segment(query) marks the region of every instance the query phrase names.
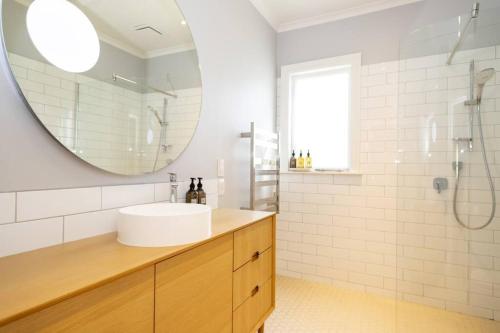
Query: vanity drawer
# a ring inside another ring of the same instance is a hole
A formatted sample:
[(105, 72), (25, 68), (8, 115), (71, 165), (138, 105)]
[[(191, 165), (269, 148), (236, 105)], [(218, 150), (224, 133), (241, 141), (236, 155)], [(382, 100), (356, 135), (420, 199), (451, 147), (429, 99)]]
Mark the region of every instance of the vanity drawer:
[(264, 252), (234, 272), (233, 279), (233, 310), (240, 306), (244, 301), (252, 296), (252, 293), (257, 286), (262, 286), (264, 282), (271, 278), (272, 274), (272, 264), (273, 256), (272, 249), (269, 249)]
[(272, 217), (249, 226), (234, 233), (234, 271), (253, 259), (254, 256), (261, 254), (266, 250), (272, 246), (273, 232)]
[(270, 279), (258, 287), (251, 297), (244, 302), (240, 307), (236, 309), (233, 315), (233, 333), (248, 333), (254, 330), (257, 330), (259, 322), (272, 307), (272, 279)]

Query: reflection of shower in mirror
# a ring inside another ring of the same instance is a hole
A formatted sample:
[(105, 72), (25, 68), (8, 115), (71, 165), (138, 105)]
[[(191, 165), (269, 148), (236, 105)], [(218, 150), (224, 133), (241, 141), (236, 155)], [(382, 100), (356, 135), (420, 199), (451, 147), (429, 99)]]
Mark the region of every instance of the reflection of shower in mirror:
[(148, 109), (154, 114), (157, 119), (160, 126), (160, 135), (155, 160), (153, 167), (153, 172), (155, 171), (158, 163), (160, 152), (165, 153), (168, 151), (167, 137), (167, 128), (168, 126), (167, 117), (168, 99), (163, 97), (163, 110), (162, 117), (160, 117), (157, 110), (151, 106), (148, 105)]

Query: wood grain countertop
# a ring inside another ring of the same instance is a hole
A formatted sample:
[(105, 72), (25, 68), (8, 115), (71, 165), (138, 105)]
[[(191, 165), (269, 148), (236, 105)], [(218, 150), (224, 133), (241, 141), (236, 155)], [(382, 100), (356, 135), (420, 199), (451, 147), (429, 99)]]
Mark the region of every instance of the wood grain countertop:
[(0, 258), (0, 326), (10, 322), (111, 281), (174, 256), (219, 237), (274, 215), (274, 213), (225, 209), (215, 209), (212, 215), (212, 236), (208, 239), (195, 243), (180, 246), (148, 248), (124, 246), (116, 241), (116, 233), (107, 234), (67, 243), (11, 256)]

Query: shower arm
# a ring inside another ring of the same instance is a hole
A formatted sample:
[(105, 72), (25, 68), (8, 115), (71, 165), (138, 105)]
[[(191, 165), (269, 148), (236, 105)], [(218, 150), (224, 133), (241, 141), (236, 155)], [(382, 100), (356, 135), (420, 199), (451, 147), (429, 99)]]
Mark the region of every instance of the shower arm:
[[(133, 80), (129, 79), (115, 73), (113, 73), (112, 78), (115, 82), (119, 80), (135, 85), (142, 85), (137, 82)], [(178, 98), (178, 95), (147, 85), (143, 85), (147, 88), (159, 93), (161, 93), (170, 97), (177, 98)]]
[(477, 18), (479, 14), (479, 2), (478, 4), (477, 2), (473, 4), (471, 15), (468, 19), (468, 20), (464, 27), (460, 32), (458, 41), (455, 44), (446, 63), (448, 65), (450, 65), (455, 55), (462, 43), (466, 35), (466, 33), (472, 21), (472, 20)]

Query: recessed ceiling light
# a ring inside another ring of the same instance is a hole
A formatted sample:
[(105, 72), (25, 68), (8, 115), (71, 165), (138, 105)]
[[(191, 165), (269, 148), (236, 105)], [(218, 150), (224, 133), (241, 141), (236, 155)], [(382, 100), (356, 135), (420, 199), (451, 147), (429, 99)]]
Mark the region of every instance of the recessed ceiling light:
[(180, 23), (182, 24), (180, 25), (185, 25), (188, 23), (184, 20), (183, 19)]
[(100, 52), (100, 45), (96, 30), (86, 15), (77, 7), (66, 0), (35, 0), (28, 8), (26, 19), (28, 32), (31, 39), (36, 48), (46, 60), (55, 66), (66, 71), (71, 72), (79, 73), (87, 71), (96, 65)]

